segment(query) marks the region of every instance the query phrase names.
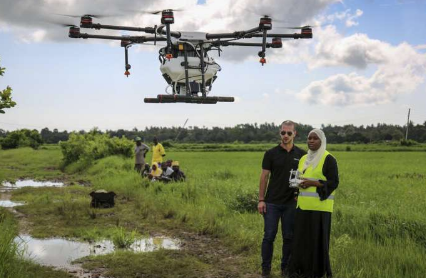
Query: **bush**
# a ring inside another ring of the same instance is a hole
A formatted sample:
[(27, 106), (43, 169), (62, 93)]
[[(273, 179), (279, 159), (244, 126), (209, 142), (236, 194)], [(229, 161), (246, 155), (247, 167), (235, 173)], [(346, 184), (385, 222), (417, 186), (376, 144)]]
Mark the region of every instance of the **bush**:
[(2, 149), (13, 149), (21, 147), (30, 147), (34, 149), (38, 149), (38, 148), (43, 142), (42, 138), (38, 131), (34, 130), (23, 129), (21, 130), (17, 130), (9, 133), (6, 137), (1, 139), (0, 143)]
[(238, 194), (235, 199), (235, 202), (231, 203), (231, 209), (232, 209), (241, 213), (252, 212), (250, 213), (255, 212), (257, 211), (258, 199), (258, 193), (256, 192), (244, 192)]
[(171, 141), (165, 141), (163, 142), (162, 143), (163, 147), (168, 148), (169, 147), (173, 147), (173, 143), (172, 145)]
[(123, 137), (119, 138), (115, 137), (111, 138), (106, 134), (99, 134), (95, 130), (85, 134), (78, 134), (74, 133), (70, 134), (69, 140), (64, 142), (60, 142), (61, 150), (63, 154), (63, 161), (65, 166), (78, 161), (84, 161), (87, 165), (91, 164), (95, 160), (114, 155), (121, 155), (127, 157), (133, 157), (133, 142)]
[(416, 145), (419, 143), (414, 140), (408, 139), (409, 140), (401, 139), (400, 141), (400, 145), (403, 146), (411, 146)]

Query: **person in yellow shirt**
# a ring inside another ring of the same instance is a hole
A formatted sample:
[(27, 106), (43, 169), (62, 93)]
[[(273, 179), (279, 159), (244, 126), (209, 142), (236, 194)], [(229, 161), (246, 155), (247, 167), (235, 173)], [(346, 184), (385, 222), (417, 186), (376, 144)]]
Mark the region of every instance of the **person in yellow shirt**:
[(153, 153), (152, 158), (152, 164), (157, 163), (162, 163), (163, 159), (164, 156), (166, 155), (165, 150), (161, 143), (159, 143), (157, 137), (154, 137), (153, 140), (154, 145), (152, 149)]

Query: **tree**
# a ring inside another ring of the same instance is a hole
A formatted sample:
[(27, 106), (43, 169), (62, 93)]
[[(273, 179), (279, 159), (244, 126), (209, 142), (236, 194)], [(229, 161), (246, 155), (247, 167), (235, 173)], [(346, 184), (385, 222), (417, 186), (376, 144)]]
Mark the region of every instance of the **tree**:
[[(16, 102), (12, 101), (11, 92), (12, 94), (12, 90), (8, 85), (7, 88), (3, 90), (0, 91), (0, 113), (3, 114), (6, 112), (2, 109), (14, 107), (16, 104)], [(0, 76), (3, 76), (5, 69), (0, 67)]]

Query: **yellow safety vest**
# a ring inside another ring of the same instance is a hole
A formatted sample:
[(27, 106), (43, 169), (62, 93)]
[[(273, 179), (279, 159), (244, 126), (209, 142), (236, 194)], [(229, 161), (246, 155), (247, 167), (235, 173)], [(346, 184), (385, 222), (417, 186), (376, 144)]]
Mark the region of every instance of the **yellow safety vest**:
[[(331, 194), (326, 200), (321, 201), (319, 195), (316, 191), (316, 187), (311, 186), (306, 189), (299, 189), (298, 201), (297, 202), (297, 207), (303, 210), (322, 211), (329, 212), (333, 212), (334, 198), (334, 190)], [(320, 161), (316, 167), (312, 170), (312, 166), (309, 166), (302, 175), (301, 178), (305, 178), (313, 180), (322, 180), (326, 181), (328, 179), (324, 176), (322, 171), (326, 156), (331, 153), (325, 151)], [(304, 155), (299, 161), (298, 170), (302, 173), (303, 166), (308, 155)]]

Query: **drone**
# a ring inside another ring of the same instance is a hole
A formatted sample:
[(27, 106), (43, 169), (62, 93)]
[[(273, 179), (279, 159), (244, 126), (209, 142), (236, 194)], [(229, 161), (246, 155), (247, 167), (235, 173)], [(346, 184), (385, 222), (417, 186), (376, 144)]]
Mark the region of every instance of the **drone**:
[[(219, 57), (223, 47), (233, 46), (246, 47), (260, 47), (258, 54), (262, 67), (266, 62), (266, 48), (282, 48), (282, 38), (303, 39), (312, 39), (312, 26), (294, 27), (288, 29), (301, 29), (300, 33), (286, 34), (272, 34), (268, 33), (272, 28), (272, 18), (267, 15), (261, 17), (258, 26), (248, 30), (225, 33), (212, 33), (177, 31), (172, 31), (171, 26), (174, 22), (174, 11), (180, 10), (168, 9), (159, 11), (149, 12), (153, 14), (161, 14), (161, 24), (150, 27), (131, 27), (99, 24), (93, 22), (93, 18), (98, 18), (102, 16), (87, 14), (81, 16), (80, 25), (65, 25), (70, 28), (68, 36), (72, 38), (116, 40), (120, 41), (125, 53), (125, 76), (129, 76), (131, 67), (129, 60), (128, 49), (135, 44), (166, 42), (166, 46), (159, 49), (160, 70), (167, 83), (166, 94), (160, 94), (153, 98), (144, 98), (144, 103), (181, 103), (214, 104), (221, 102), (234, 102), (234, 97), (209, 96), (213, 84), (221, 67), (213, 58), (208, 55), (209, 51), (218, 51)], [(82, 33), (81, 28), (100, 30), (104, 29), (141, 32), (153, 35), (149, 36), (130, 36), (124, 35), (120, 36), (98, 35)], [(261, 38), (262, 42), (241, 42), (242, 39)], [(80, 16), (65, 15), (73, 17), (80, 17)], [(272, 38), (270, 42), (267, 41)]]

